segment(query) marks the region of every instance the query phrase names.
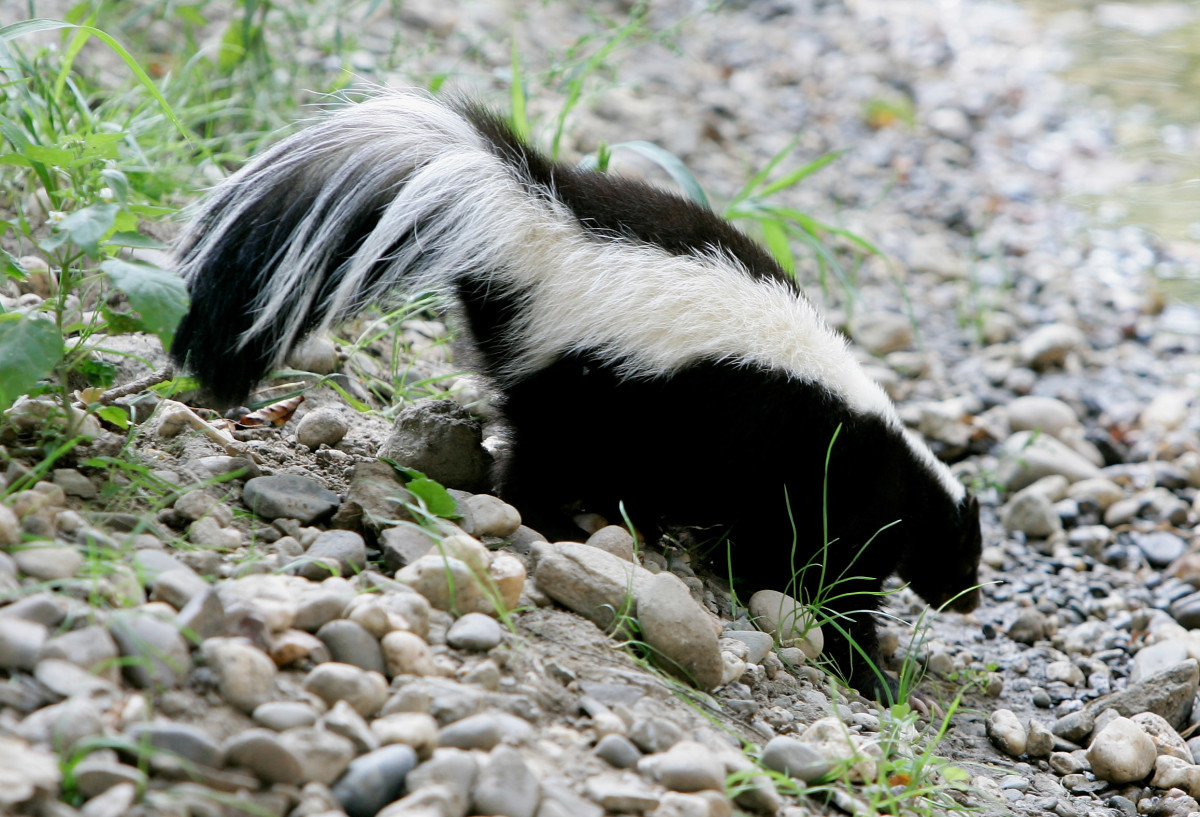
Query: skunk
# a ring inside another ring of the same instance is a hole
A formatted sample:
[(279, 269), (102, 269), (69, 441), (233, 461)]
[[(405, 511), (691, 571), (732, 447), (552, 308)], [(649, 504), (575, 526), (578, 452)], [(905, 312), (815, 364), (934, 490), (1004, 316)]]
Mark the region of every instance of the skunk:
[(442, 101), (416, 91), (387, 91), (335, 111), (265, 151), (209, 194), (182, 238), (176, 256), (193, 298), (171, 351), (220, 402), (235, 403), (302, 338), (400, 292), (435, 291), (445, 294), (473, 368), (490, 382), (509, 433), (509, 452), (494, 476), (498, 494), (521, 510), (531, 526), (553, 529), (571, 503), (617, 518), (621, 503), (637, 525), (721, 526), (729, 532), (732, 573), (747, 591), (770, 587), (823, 603), (829, 656), (840, 674), (859, 689), (895, 699), (896, 681), (872, 669), (881, 665), (873, 615), (884, 578), (895, 572), (930, 604), (965, 612), (976, 607), (981, 540), (978, 504), (918, 437), (904, 428), (893, 405), (789, 277), (762, 248), (704, 207), (637, 181), (555, 163), (528, 146), (500, 119), (472, 101)]

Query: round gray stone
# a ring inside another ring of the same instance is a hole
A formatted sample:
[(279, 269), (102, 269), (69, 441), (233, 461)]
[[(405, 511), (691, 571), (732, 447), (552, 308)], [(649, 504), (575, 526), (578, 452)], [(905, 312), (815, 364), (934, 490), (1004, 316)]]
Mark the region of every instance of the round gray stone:
[(502, 630), (500, 624), (493, 618), (481, 613), (468, 613), (459, 618), (447, 631), (446, 638), (449, 645), (458, 649), (477, 651), (487, 651), (498, 645), (502, 638)]
[(268, 520), (283, 518), (297, 519), (304, 526), (332, 514), (340, 504), (340, 497), (313, 480), (299, 475), (286, 474), (284, 475), (257, 477), (246, 482), (243, 493), (243, 501), (257, 515)]

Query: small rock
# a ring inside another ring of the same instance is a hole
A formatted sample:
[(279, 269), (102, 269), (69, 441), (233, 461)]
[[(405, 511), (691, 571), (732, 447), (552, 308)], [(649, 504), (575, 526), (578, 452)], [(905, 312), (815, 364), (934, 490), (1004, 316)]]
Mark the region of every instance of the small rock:
[(1016, 620), (1008, 631), (1008, 637), (1014, 641), (1031, 645), (1047, 637), (1049, 630), (1049, 625), (1045, 615), (1034, 607), (1021, 608)]
[(428, 758), (437, 746), (438, 728), (436, 720), (431, 716), (422, 712), (397, 712), (371, 720), (370, 727), (380, 745), (403, 744), (412, 747), (421, 758)]
[(1014, 757), (1019, 757), (1025, 753), (1027, 747), (1028, 737), (1026, 730), (1012, 711), (1007, 709), (999, 709), (992, 713), (987, 722), (987, 734), (995, 746), (1007, 754)]
[(1072, 483), (1100, 476), (1099, 468), (1092, 462), (1055, 437), (1030, 431), (1022, 431), (1012, 434), (1002, 445), (1002, 458), (997, 471), (997, 479), (1008, 491), (1017, 491), (1046, 476), (1057, 474), (1064, 476)]
[(350, 704), (355, 710), (365, 717), (369, 717), (380, 711), (387, 698), (387, 682), (381, 674), (364, 670), (354, 665), (332, 662), (326, 662), (316, 666), (306, 675), (302, 685), (306, 691), (316, 695), (331, 706), (343, 700)]
[(132, 808), (137, 797), (138, 788), (131, 782), (117, 784), (91, 799), (82, 806), (80, 810), (81, 817), (124, 817)]
[(407, 525), (398, 525), (383, 529), (380, 535), (380, 548), (383, 554), (385, 567), (392, 572), (398, 571), (430, 553), (436, 542), (435, 534)]
[(1047, 538), (1062, 531), (1062, 523), (1051, 501), (1038, 492), (1031, 492), (1031, 486), (1017, 493), (1001, 512), (1001, 521), (1007, 531), (1019, 531), (1032, 538)]
[(267, 728), (279, 732), (296, 727), (313, 725), (317, 722), (318, 714), (314, 708), (309, 704), (296, 701), (269, 701), (255, 708), (252, 714), (253, 719)]
[(912, 347), (914, 338), (912, 321), (907, 317), (898, 313), (878, 312), (860, 316), (856, 319), (853, 329), (853, 335), (858, 344), (872, 355), (881, 356)]
[(472, 810), (474, 814), (503, 815), (510, 817), (533, 817), (540, 798), (540, 788), (538, 780), (525, 763), (518, 749), (502, 744), (490, 751), (487, 761), (480, 770), (472, 794)]
[(1155, 760), (1153, 777), (1150, 786), (1161, 789), (1180, 789), (1194, 796), (1200, 795), (1200, 767), (1192, 764), (1178, 757), (1170, 755), (1159, 755)]
[(1135, 531), (1131, 533), (1132, 539), (1145, 556), (1148, 563), (1152, 566), (1160, 569), (1165, 567), (1184, 554), (1187, 549), (1187, 544), (1182, 538), (1168, 531), (1161, 530), (1143, 533)]
[(333, 619), (322, 626), (315, 634), (328, 648), (332, 661), (356, 666), (364, 670), (377, 672), (384, 675), (386, 669), (383, 654), (378, 638), (354, 621), (343, 619)]
[(684, 737), (682, 730), (673, 722), (661, 717), (650, 716), (639, 719), (633, 723), (629, 735), (630, 739), (644, 752), (653, 754), (667, 751)]
[(774, 645), (774, 639), (770, 634), (755, 630), (726, 630), (721, 633), (722, 638), (729, 638), (741, 642), (747, 647), (746, 662), (753, 664), (761, 664)]
[(280, 518), (296, 519), (304, 526), (331, 514), (338, 508), (340, 501), (339, 496), (313, 480), (299, 475), (286, 474), (284, 475), (257, 477), (246, 482), (243, 491), (243, 501), (255, 514), (269, 521)]
[(29, 800), (37, 793), (44, 793), (51, 801), (57, 795), (62, 776), (58, 760), (53, 754), (40, 750), (17, 738), (0, 735), (0, 804), (0, 808), (11, 811), (14, 806)]
[(1055, 736), (1047, 727), (1037, 720), (1029, 719), (1027, 729), (1027, 738), (1025, 752), (1029, 757), (1048, 757), (1052, 754), (1055, 743)]
[(362, 571), (366, 566), (367, 553), (363, 537), (354, 531), (334, 529), (322, 532), (308, 549), (305, 554), (290, 565), (289, 570), (312, 581), (321, 581), (331, 575), (338, 576), (349, 576)]
[(1085, 709), (1070, 713), (1058, 719), (1052, 727), (1053, 734), (1074, 743), (1079, 743), (1094, 731), (1095, 719), (1093, 713)]
[(335, 703), (332, 708), (319, 719), (317, 726), (321, 728), (349, 739), (360, 753), (369, 752), (379, 748), (379, 742), (363, 717), (346, 701), (342, 700)]
[(619, 734), (607, 734), (598, 741), (593, 751), (596, 755), (616, 768), (630, 768), (636, 765), (643, 755), (634, 743), (624, 736)]
[(1125, 689), (1101, 698), (1089, 705), (1089, 709), (1095, 712), (1111, 709), (1130, 717), (1143, 712), (1152, 712), (1161, 716), (1175, 728), (1182, 728), (1188, 714), (1200, 680), (1200, 665), (1192, 658), (1184, 662), (1129, 685)]
[(300, 779), (303, 771), (299, 759), (286, 747), (278, 734), (270, 729), (255, 728), (241, 731), (227, 740), (224, 747), (228, 762), (248, 769), (267, 784), (292, 783)]
[(409, 790), (418, 790), (430, 787), (444, 787), (455, 806), (454, 814), (466, 814), (470, 801), (471, 791), (478, 775), (479, 767), (475, 753), (453, 748), (438, 748), (431, 758), (422, 763), (407, 776), (406, 785)]
[(97, 490), (94, 484), (86, 477), (75, 469), (54, 469), (52, 477), (54, 484), (61, 488), (65, 494), (91, 500), (97, 496)]
[(1135, 654), (1129, 678), (1131, 682), (1137, 682), (1160, 671), (1173, 667), (1187, 660), (1190, 654), (1187, 644), (1181, 641), (1168, 640), (1159, 642), (1142, 648)]
[(877, 744), (863, 741), (861, 737), (848, 731), (848, 727), (836, 717), (830, 716), (815, 721), (798, 736), (800, 741), (811, 745), (829, 761), (850, 764), (846, 772), (846, 779), (850, 782), (872, 781), (876, 778), (877, 760), (882, 755)]
[(43, 624), (15, 617), (5, 617), (0, 627), (0, 668), (12, 670), (31, 670), (37, 665), (48, 636), (48, 630)]
[(1157, 752), (1154, 744), (1146, 733), (1128, 718), (1117, 717), (1096, 734), (1087, 752), (1087, 758), (1096, 776), (1112, 783), (1129, 783), (1143, 779), (1154, 769)]
[(202, 646), (202, 653), (208, 666), (212, 669), (218, 680), (218, 688), (223, 698), (234, 707), (248, 714), (271, 698), (277, 669), (275, 664), (269, 656), (246, 639), (220, 637), (207, 639)]
[(224, 633), (226, 624), (224, 606), (220, 598), (219, 591), (214, 586), (208, 586), (201, 592), (192, 596), (175, 618), (175, 624), (181, 632), (201, 641)]
[(1130, 720), (1136, 724), (1151, 738), (1159, 755), (1170, 755), (1178, 758), (1189, 764), (1194, 762), (1192, 754), (1186, 743), (1164, 718), (1151, 712), (1145, 712), (1131, 716)]
[(422, 472), (446, 487), (470, 491), (476, 491), (487, 479), (490, 458), (482, 445), (482, 428), (467, 411), (452, 400), (425, 400), (406, 407), (399, 415), (391, 434), (378, 453), (378, 457), (394, 460), (402, 465)]
[(662, 573), (651, 576), (644, 584), (635, 586), (638, 619), (642, 629), (642, 636), (666, 669), (705, 690), (713, 689), (721, 683), (724, 669), (716, 633), (709, 615), (696, 603), (686, 585), (673, 573)]
[(353, 743), (340, 735), (314, 727), (299, 727), (280, 734), (279, 739), (284, 748), (300, 762), (301, 771), (291, 782), (300, 784), (314, 781), (328, 786), (340, 777), (356, 754)]
[(675, 792), (724, 791), (725, 775), (724, 763), (705, 746), (695, 741), (684, 740), (678, 743), (665, 753), (644, 757), (638, 764), (639, 771), (649, 776), (665, 787)]
[(766, 768), (810, 783), (822, 778), (834, 768), (834, 763), (826, 758), (822, 753), (808, 743), (786, 736), (777, 736), (769, 741), (763, 749), (761, 761)]
[(70, 546), (46, 545), (35, 543), (29, 543), (23, 547), (12, 551), (11, 555), (21, 573), (31, 578), (41, 581), (56, 581), (72, 578), (83, 564), (83, 557), (76, 548)]
[(1077, 686), (1084, 681), (1084, 676), (1080, 668), (1070, 661), (1054, 661), (1047, 665), (1045, 671), (1047, 682), (1062, 682), (1073, 686)]
[(1083, 333), (1076, 327), (1065, 324), (1047, 324), (1039, 327), (1030, 333), (1020, 342), (1019, 355), (1021, 362), (1036, 369), (1043, 369), (1063, 364), (1067, 354), (1085, 345)]
[(461, 719), (440, 729), (438, 740), (440, 745), (464, 749), (480, 749), (489, 751), (502, 741), (523, 742), (532, 738), (534, 734), (533, 726), (528, 722), (514, 715), (500, 712), (486, 712)]
[(588, 778), (583, 786), (587, 796), (605, 809), (607, 813), (646, 813), (656, 808), (659, 803), (659, 796), (652, 791), (637, 777), (626, 774), (599, 774)]
[(1074, 410), (1067, 404), (1060, 400), (1050, 397), (1029, 395), (1016, 398), (1006, 406), (1010, 427), (1013, 432), (1022, 431), (1040, 431), (1058, 438), (1065, 429), (1079, 426), (1079, 420)]
[(172, 688), (178, 686), (191, 670), (192, 660), (187, 643), (172, 623), (144, 613), (131, 613), (112, 617), (107, 628), (125, 660), (123, 671), (127, 681), (145, 690), (160, 687)]
[(153, 721), (133, 724), (126, 730), (126, 737), (133, 743), (145, 742), (148, 746), (161, 750), (171, 752), (191, 762), (219, 769), (224, 765), (226, 757), (222, 746), (206, 732), (198, 727), (189, 724), (170, 721)]
[(317, 335), (310, 335), (291, 349), (286, 360), (288, 367), (318, 375), (325, 375), (335, 373), (340, 368), (340, 360), (338, 352), (333, 342), (327, 338)]
[(814, 660), (819, 656), (823, 648), (823, 636), (808, 610), (793, 598), (774, 590), (760, 590), (752, 595), (747, 604), (751, 618), (759, 629), (772, 634), (783, 647), (795, 646), (802, 650), (807, 659)]
[(384, 807), (398, 799), (405, 789), (406, 776), (416, 767), (418, 760), (415, 752), (409, 746), (391, 745), (372, 751), (351, 761), (342, 777), (332, 788), (333, 795), (349, 817), (374, 817)]
[(331, 408), (319, 408), (305, 414), (298, 424), (296, 430), (297, 441), (312, 450), (317, 450), (322, 444), (333, 448), (344, 438), (349, 429), (349, 425), (340, 412)]
[(616, 525), (607, 525), (589, 536), (585, 544), (589, 546), (598, 548), (629, 562), (636, 563), (635, 548), (635, 542), (631, 534), (623, 527)]
[(513, 535), (521, 525), (521, 516), (515, 508), (494, 496), (483, 494), (469, 496), (466, 502), (473, 523), (469, 532), (476, 537), (487, 537), (506, 538)]
[(455, 648), (481, 652), (489, 650), (498, 645), (502, 638), (502, 631), (498, 622), (489, 616), (479, 613), (468, 613), (457, 620), (446, 633), (447, 644)]
[(386, 634), (381, 640), (380, 644), (382, 651), (387, 675), (393, 678), (400, 675), (430, 676), (438, 674), (438, 669), (428, 644), (420, 637), (411, 632), (396, 630)]

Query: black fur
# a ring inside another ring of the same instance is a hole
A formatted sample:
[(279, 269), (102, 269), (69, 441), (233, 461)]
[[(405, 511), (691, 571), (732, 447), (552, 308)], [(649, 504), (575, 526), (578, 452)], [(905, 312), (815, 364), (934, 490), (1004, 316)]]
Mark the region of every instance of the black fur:
[[(981, 547), (977, 505), (970, 497), (956, 502), (930, 464), (916, 455), (894, 421), (845, 403), (831, 386), (769, 367), (700, 358), (673, 372), (629, 379), (618, 372), (619, 351), (595, 349), (563, 354), (532, 373), (506, 377), (504, 367), (523, 341), (512, 330), (529, 305), (519, 288), (503, 285), (505, 269), (482, 266), (445, 271), (444, 277), (470, 358), (501, 391), (499, 404), (510, 434), (510, 454), (496, 474), (497, 490), (536, 527), (562, 524), (562, 508), (575, 502), (616, 519), (620, 503), (649, 532), (663, 525), (724, 526), (730, 530), (733, 570), (745, 591), (774, 587), (810, 601), (826, 592), (828, 655), (851, 684), (885, 698), (896, 694), (895, 680), (880, 681), (836, 630), (842, 626), (873, 664), (880, 664), (873, 614), (883, 579), (896, 571), (932, 604), (965, 610), (978, 603), (976, 570)], [(354, 171), (345, 183), (330, 185), (328, 162), (291, 162), (286, 141), (267, 162), (218, 191), (179, 254), (194, 304), (178, 331), (173, 354), (224, 402), (238, 401), (276, 358), (287, 327), (275, 321), (265, 332), (238, 340), (255, 319), (249, 301), (256, 291), (271, 288), (281, 254), (292, 242), (303, 241), (339, 197), (362, 199), (336, 235), (321, 267), (308, 273), (320, 294), (313, 309), (299, 318), (301, 333), (321, 324), (345, 263), (358, 250), (405, 179), (397, 178), (388, 194), (360, 192), (358, 182), (369, 180), (372, 164), (356, 153)], [(620, 178), (555, 164), (521, 143), (501, 121), (469, 103), (458, 107), (529, 196), (563, 206), (598, 244), (615, 239), (652, 244), (676, 256), (732, 255), (755, 281), (782, 282), (803, 297), (766, 252), (708, 210), (668, 193)], [(388, 237), (395, 251), (427, 240), (419, 224), (413, 233)], [(205, 233), (235, 206), (246, 209), (222, 234)], [(388, 252), (372, 269), (370, 284), (388, 282)], [(467, 176), (446, 197), (480, 196)], [(792, 586), (796, 573), (809, 563), (800, 588)], [(437, 211), (422, 216), (435, 232)], [(430, 258), (440, 250), (429, 240)]]

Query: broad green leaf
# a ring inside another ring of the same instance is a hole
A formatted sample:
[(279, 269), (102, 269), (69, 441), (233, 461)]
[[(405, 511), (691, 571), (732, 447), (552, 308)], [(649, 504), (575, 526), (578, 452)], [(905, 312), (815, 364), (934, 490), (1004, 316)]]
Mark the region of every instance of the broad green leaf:
[(113, 227), (119, 210), (117, 204), (93, 204), (71, 213), (57, 225), (58, 234), (66, 236), (93, 258), (98, 258), (101, 254), (99, 243)]
[(129, 409), (115, 405), (109, 405), (97, 409), (95, 413), (106, 421), (124, 430), (128, 429), (129, 425)]
[(108, 276), (113, 285), (127, 295), (131, 305), (141, 316), (141, 324), (144, 329), (157, 335), (165, 350), (169, 351), (174, 335), (175, 329), (186, 313), (189, 305), (187, 289), (183, 280), (177, 273), (148, 265), (131, 263), (120, 259), (109, 259), (101, 263), (101, 268)]
[(144, 249), (153, 249), (164, 250), (168, 248), (166, 244), (156, 239), (145, 236), (135, 231), (119, 231), (110, 236), (107, 244), (115, 246)]
[(18, 397), (28, 392), (41, 379), (50, 375), (63, 355), (63, 339), (56, 326), (51, 321), (15, 313), (0, 314), (0, 409), (8, 408)]
[(423, 500), (430, 513), (443, 518), (458, 516), (457, 505), (454, 499), (441, 484), (427, 477), (421, 477), (407, 483), (406, 488), (416, 496)]
[(32, 160), (43, 164), (61, 167), (68, 167), (75, 157), (72, 151), (63, 148), (47, 147), (28, 143), (24, 150), (25, 155)]
[(458, 517), (457, 503), (443, 486), (420, 471), (403, 466), (391, 459), (381, 458), (395, 469), (405, 483), (405, 487), (413, 494), (423, 501), (427, 510), (434, 515), (445, 518)]
[(28, 274), (26, 270), (21, 266), (17, 258), (5, 250), (0, 249), (0, 268), (6, 276), (20, 279), (24, 279)]

